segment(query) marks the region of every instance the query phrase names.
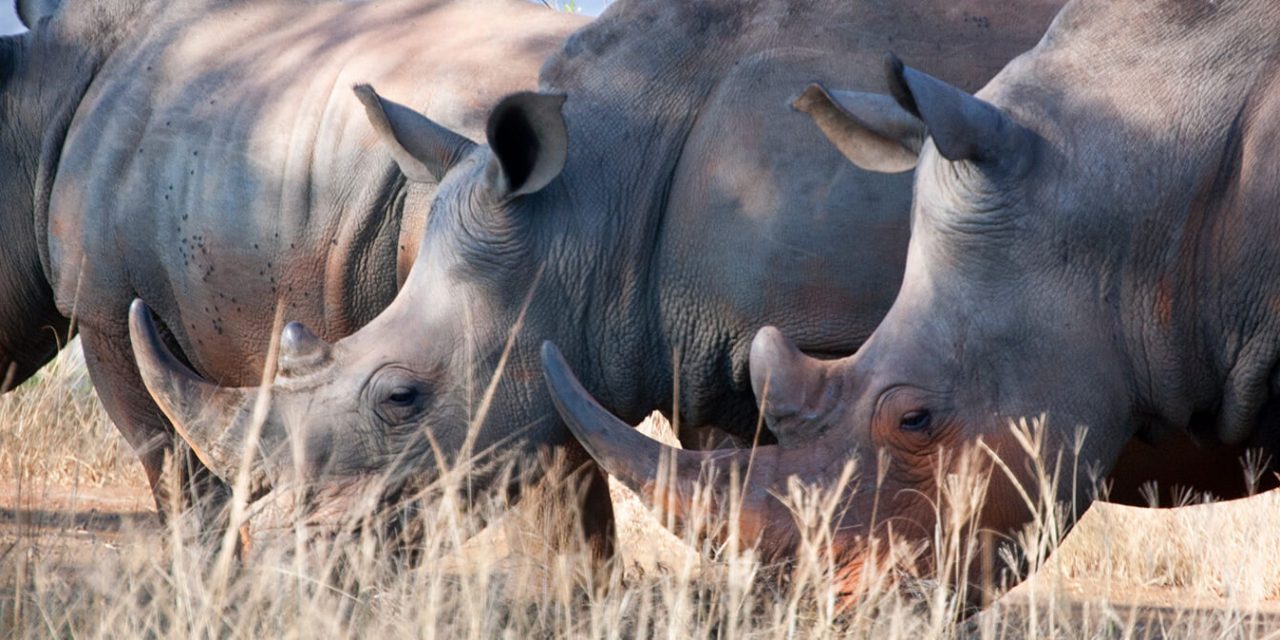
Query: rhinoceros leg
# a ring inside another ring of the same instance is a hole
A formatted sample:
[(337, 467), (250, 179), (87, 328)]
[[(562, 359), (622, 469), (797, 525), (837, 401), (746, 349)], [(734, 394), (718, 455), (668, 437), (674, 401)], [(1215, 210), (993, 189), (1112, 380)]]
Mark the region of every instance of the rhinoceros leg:
[(581, 521), (586, 542), (593, 557), (599, 561), (608, 561), (614, 557), (616, 537), (613, 507), (606, 474), (598, 465), (593, 462), (582, 471), (587, 475), (582, 504)]
[[(615, 518), (607, 475), (576, 441), (559, 447), (547, 447), (539, 450), (540, 466), (544, 475), (537, 482), (542, 488), (538, 507), (539, 521), (532, 524), (535, 529), (554, 536), (568, 535), (572, 537), (580, 535), (594, 561), (598, 580), (607, 577), (608, 562), (614, 558), (616, 546)], [(512, 498), (521, 499), (526, 486), (512, 486)], [(553, 546), (565, 544), (566, 539), (553, 541)]]
[(225, 485), (206, 469), (176, 433), (145, 388), (133, 357), (127, 325), (105, 328), (81, 326), (80, 331), (88, 372), (101, 401), (111, 419), (140, 458), (161, 517), (165, 520), (196, 507), (200, 525), (214, 525), (228, 494)]
[[(1147, 443), (1135, 438), (1127, 444), (1109, 477), (1110, 489), (1106, 497), (1107, 502), (1132, 506), (1175, 507), (1187, 496), (1196, 497), (1209, 494), (1220, 500), (1238, 499), (1280, 487), (1280, 477), (1276, 476), (1275, 449), (1270, 443), (1252, 443), (1248, 445), (1216, 445), (1200, 444), (1185, 433), (1176, 433), (1155, 444)], [(1245, 463), (1251, 447), (1263, 466), (1255, 470), (1257, 483), (1253, 487), (1248, 484)], [(1159, 498), (1153, 505), (1152, 498)]]

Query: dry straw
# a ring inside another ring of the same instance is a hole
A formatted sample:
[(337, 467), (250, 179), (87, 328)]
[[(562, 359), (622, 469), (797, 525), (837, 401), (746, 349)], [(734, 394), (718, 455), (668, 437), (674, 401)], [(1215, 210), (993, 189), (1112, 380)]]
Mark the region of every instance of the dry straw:
[[(1194, 505), (1170, 511), (1095, 506), (1069, 536), (1063, 530), (1065, 507), (1041, 498), (1057, 494), (1055, 483), (1080, 473), (1070, 456), (1037, 456), (1032, 475), (1041, 486), (1021, 492), (1036, 520), (1016, 537), (1016, 550), (1036, 575), (1007, 595), (981, 556), (973, 519), (983, 500), (984, 470), (1006, 472), (987, 449), (960, 456), (938, 476), (932, 500), (941, 521), (927, 547), (879, 539), (877, 561), (859, 578), (866, 595), (851, 604), (841, 598), (837, 569), (827, 548), (849, 484), (878, 481), (874, 471), (848, 467), (833, 486), (789, 485), (785, 496), (805, 540), (792, 564), (786, 568), (763, 566), (750, 550), (738, 551), (732, 529), (724, 546), (707, 534), (727, 525), (707, 513), (695, 514), (681, 539), (660, 528), (661, 519), (615, 485), (620, 537), (619, 559), (605, 569), (595, 563), (574, 523), (575, 476), (560, 472), (516, 506), (482, 495), (464, 501), (467, 472), (461, 465), (413, 496), (412, 510), (388, 510), (372, 499), (341, 528), (322, 531), (298, 529), (284, 548), (259, 549), (248, 563), (228, 561), (224, 545), (202, 543), (182, 518), (163, 530), (149, 518), (111, 515), (119, 506), (102, 497), (126, 494), (147, 507), (140, 469), (98, 406), (73, 347), (38, 377), (0, 400), (0, 456), (5, 503), (0, 514), (0, 636), (122, 637), (749, 638), (1278, 637), (1275, 598), (1280, 581), (1280, 496), (1266, 494), (1244, 502)], [(961, 576), (978, 566), (994, 595), (984, 614), (962, 619), (966, 594), (952, 592), (948, 582), (910, 569), (924, 553), (943, 576)], [(1044, 451), (1045, 420), (1039, 418), (1010, 424), (1011, 433), (1026, 452)], [(642, 428), (671, 442), (669, 426), (652, 419)]]

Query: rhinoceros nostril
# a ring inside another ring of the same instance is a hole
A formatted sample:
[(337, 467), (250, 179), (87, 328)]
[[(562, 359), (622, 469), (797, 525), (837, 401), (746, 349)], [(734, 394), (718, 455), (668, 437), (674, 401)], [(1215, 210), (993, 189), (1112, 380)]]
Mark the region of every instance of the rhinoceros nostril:
[(289, 376), (301, 375), (318, 367), (328, 361), (329, 345), (299, 322), (291, 322), (283, 328), (280, 345), (279, 373)]

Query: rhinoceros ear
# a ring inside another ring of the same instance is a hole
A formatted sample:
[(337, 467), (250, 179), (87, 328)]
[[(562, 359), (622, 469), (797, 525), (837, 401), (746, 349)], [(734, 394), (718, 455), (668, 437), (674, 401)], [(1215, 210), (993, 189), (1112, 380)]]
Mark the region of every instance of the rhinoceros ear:
[(749, 359), (752, 387), (769, 428), (783, 445), (798, 443), (812, 437), (814, 430), (823, 426), (817, 423), (834, 407), (839, 396), (839, 382), (828, 375), (832, 363), (813, 358), (803, 353), (775, 327), (765, 327), (758, 332), (752, 343)]
[(952, 161), (967, 160), (977, 162), (994, 161), (1012, 149), (1024, 139), (1026, 131), (995, 106), (940, 80), (905, 65), (891, 53), (886, 62), (889, 90), (902, 108), (922, 119), (941, 156)]
[(41, 19), (53, 16), (61, 3), (57, 0), (17, 0), (15, 6), (16, 12), (23, 25), (29, 29), (33, 28)]
[(487, 138), (493, 155), (487, 171), (487, 176), (494, 191), (503, 197), (514, 197), (534, 193), (544, 188), (562, 172), (566, 161), (568, 137), (561, 109), (566, 96), (526, 92), (522, 92), (506, 97), (493, 109), (487, 127)]
[(793, 103), (793, 108), (808, 114), (837, 149), (856, 166), (865, 170), (886, 173), (904, 172), (914, 168), (920, 149), (927, 134), (924, 124), (919, 118), (901, 107), (892, 96), (861, 92), (827, 91), (820, 83), (810, 85)]
[(407, 178), (417, 182), (438, 183), (451, 168), (475, 147), (475, 143), (465, 137), (439, 125), (426, 117), (405, 106), (381, 97), (370, 85), (362, 84), (352, 88), (363, 105), (372, 126), (389, 149), (394, 159)]

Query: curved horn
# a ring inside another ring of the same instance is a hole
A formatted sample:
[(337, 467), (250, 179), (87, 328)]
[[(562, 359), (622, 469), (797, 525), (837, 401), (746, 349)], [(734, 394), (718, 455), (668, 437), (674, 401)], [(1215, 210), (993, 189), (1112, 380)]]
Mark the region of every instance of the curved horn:
[[(570, 429), (591, 455), (606, 471), (648, 501), (674, 517), (681, 527), (697, 520), (694, 510), (699, 489), (709, 492), (711, 516), (738, 516), (740, 539), (749, 544), (757, 540), (767, 524), (776, 524), (776, 519), (768, 517), (774, 502), (767, 492), (772, 487), (779, 452), (776, 447), (759, 447), (753, 451), (738, 449), (695, 452), (670, 447), (646, 436), (602, 408), (580, 383), (555, 345), (548, 341), (542, 347), (544, 375), (554, 403)], [(735, 510), (732, 502), (734, 482), (739, 482), (740, 508)]]
[(133, 351), (145, 386), (154, 400), (201, 461), (214, 473), (225, 480), (234, 478), (241, 464), (243, 443), (251, 418), (255, 395), (254, 388), (224, 388), (205, 381), (174, 356), (163, 342), (152, 319), (150, 309), (140, 300), (134, 300), (130, 308), (130, 332)]

